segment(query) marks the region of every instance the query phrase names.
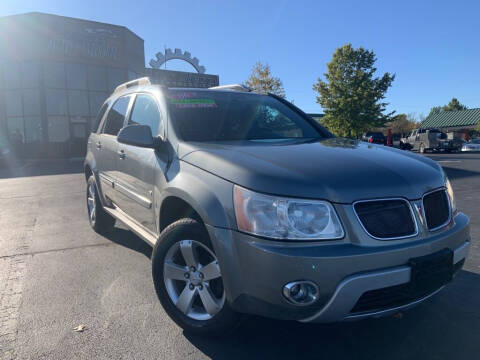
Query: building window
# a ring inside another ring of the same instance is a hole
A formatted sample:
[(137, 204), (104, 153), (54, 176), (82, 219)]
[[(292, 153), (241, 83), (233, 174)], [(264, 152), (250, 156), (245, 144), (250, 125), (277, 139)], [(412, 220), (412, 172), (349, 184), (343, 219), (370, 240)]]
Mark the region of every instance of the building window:
[(68, 95), (69, 115), (76, 116), (86, 116), (90, 115), (90, 112), (88, 100), (88, 95), (87, 91), (75, 90), (68, 90)]
[(22, 87), (25, 88), (37, 88), (39, 85), (39, 79), (38, 64), (33, 62), (26, 62), (22, 64), (21, 68), (22, 72)]
[(65, 90), (57, 89), (46, 89), (46, 106), (48, 115), (67, 115), (67, 99)]
[(40, 106), (40, 97), (39, 90), (37, 89), (24, 89), (23, 92), (23, 103), (24, 115), (40, 115), (41, 111)]
[(6, 63), (4, 66), (4, 75), (5, 87), (9, 89), (16, 89), (21, 88), (21, 81), (19, 65), (16, 63)]
[(9, 91), (5, 91), (6, 110), (7, 116), (22, 116), (23, 114), (22, 103), (22, 94), (21, 90), (13, 90)]
[(31, 117), (26, 117), (24, 118), (25, 128), (25, 142), (27, 143), (40, 142), (42, 141), (42, 131), (41, 118), (38, 116), (33, 116)]
[(125, 70), (110, 68), (108, 70), (108, 81), (109, 91), (114, 91), (115, 87), (127, 81), (126, 80), (127, 75)]
[(23, 117), (15, 117), (13, 118), (8, 118), (7, 121), (7, 129), (10, 140), (13, 145), (18, 144), (23, 144), (24, 142), (24, 128)]
[(49, 62), (44, 64), (44, 81), (46, 87), (59, 88), (65, 88), (66, 84), (65, 73), (65, 68), (63, 63), (55, 62)]
[(94, 66), (89, 66), (88, 69), (88, 89), (90, 90), (101, 91), (107, 91), (107, 73), (105, 68), (104, 67)]
[(68, 118), (64, 116), (48, 116), (48, 136), (50, 142), (64, 142), (70, 139), (70, 128)]
[(79, 64), (66, 64), (67, 84), (67, 88), (70, 89), (83, 89), (83, 90), (87, 89), (87, 69), (85, 65)]
[(72, 138), (80, 139), (84, 139), (88, 136), (87, 132), (87, 128), (88, 118), (78, 117), (74, 117), (76, 118), (71, 118), (70, 123), (71, 121), (72, 134)]

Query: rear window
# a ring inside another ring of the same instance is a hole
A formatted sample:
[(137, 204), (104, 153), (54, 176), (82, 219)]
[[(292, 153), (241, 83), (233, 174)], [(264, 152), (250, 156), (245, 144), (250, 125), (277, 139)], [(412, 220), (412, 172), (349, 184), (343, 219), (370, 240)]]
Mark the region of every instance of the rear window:
[(170, 90), (168, 97), (169, 110), (173, 120), (173, 125), (181, 138), (186, 141), (216, 141), (286, 139), (295, 138), (321, 138), (320, 132), (303, 117), (275, 98), (270, 96), (244, 93), (209, 91)]

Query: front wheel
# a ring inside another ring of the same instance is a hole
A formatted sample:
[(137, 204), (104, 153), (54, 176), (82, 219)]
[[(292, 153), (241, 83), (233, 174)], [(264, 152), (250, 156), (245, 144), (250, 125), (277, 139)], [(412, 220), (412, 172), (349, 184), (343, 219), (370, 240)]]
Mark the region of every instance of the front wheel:
[(158, 298), (167, 313), (180, 327), (189, 332), (205, 335), (220, 335), (231, 330), (238, 324), (240, 316), (231, 309), (226, 301), (225, 291), (222, 276), (217, 257), (210, 242), (208, 234), (200, 223), (192, 219), (180, 219), (163, 230), (154, 248), (152, 256), (152, 271), (153, 279)]

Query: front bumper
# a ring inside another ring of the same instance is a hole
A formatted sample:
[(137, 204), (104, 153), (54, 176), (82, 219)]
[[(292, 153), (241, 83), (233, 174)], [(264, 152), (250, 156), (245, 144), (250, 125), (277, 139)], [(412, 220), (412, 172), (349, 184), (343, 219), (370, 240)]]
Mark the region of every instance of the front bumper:
[[(361, 295), (368, 291), (409, 283), (411, 276), (411, 269), (408, 265), (389, 269), (351, 276), (341, 282), (330, 300), (324, 308), (312, 316), (301, 321), (306, 322), (329, 322), (341, 320), (350, 320), (359, 319), (367, 317), (378, 317), (388, 315), (417, 304), (432, 296), (441, 290), (441, 288), (421, 298), (408, 303), (378, 311), (364, 312), (357, 314), (350, 312), (354, 307)], [(471, 241), (467, 241), (453, 251), (453, 264), (456, 265), (467, 257)]]
[[(410, 267), (407, 265), (410, 259), (431, 254), (446, 248), (454, 251), (454, 263), (460, 264), (467, 256), (470, 240), (468, 216), (458, 212), (450, 226), (443, 230), (421, 238), (390, 242), (382, 241), (354, 243), (352, 238), (332, 243), (278, 242), (259, 238), (228, 229), (207, 226), (221, 267), (227, 298), (233, 309), (240, 312), (256, 314), (273, 318), (311, 322), (332, 322), (374, 316), (385, 315), (416, 304), (426, 298), (418, 299), (410, 303), (383, 309), (379, 311), (357, 313), (351, 312), (357, 301), (365, 292), (410, 282)], [(310, 306), (297, 306), (290, 303), (282, 294), (283, 286), (290, 281), (309, 280), (315, 282), (320, 289), (319, 300)]]

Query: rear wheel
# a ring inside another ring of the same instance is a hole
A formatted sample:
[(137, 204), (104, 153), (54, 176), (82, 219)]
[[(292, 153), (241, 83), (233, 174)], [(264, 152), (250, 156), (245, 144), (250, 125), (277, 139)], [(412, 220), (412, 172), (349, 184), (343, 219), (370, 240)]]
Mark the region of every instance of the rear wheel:
[(161, 234), (154, 248), (152, 256), (152, 272), (155, 288), (159, 299), (168, 315), (181, 327), (189, 332), (207, 335), (220, 335), (234, 328), (241, 317), (231, 309), (226, 301), (223, 279), (216, 255), (210, 243), (208, 234), (200, 223), (192, 219), (181, 219), (167, 227)]
[(94, 176), (93, 175), (88, 178), (87, 184), (87, 189), (86, 193), (87, 207), (89, 222), (91, 226), (96, 232), (101, 233), (105, 233), (113, 229), (115, 223), (115, 219), (107, 213), (104, 210), (100, 200), (95, 182)]

